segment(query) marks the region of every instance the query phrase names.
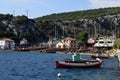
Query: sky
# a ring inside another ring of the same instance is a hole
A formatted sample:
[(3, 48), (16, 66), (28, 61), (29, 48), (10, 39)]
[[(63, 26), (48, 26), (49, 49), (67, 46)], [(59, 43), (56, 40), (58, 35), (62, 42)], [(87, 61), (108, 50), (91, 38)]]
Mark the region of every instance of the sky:
[(44, 16), (56, 13), (61, 13), (65, 12), (78, 11), (84, 10), (95, 9), (109, 7), (119, 7), (120, 5), (120, 0), (1, 0), (0, 3), (0, 14), (13, 14), (15, 16), (21, 15), (25, 15), (29, 17), (30, 18), (35, 18)]

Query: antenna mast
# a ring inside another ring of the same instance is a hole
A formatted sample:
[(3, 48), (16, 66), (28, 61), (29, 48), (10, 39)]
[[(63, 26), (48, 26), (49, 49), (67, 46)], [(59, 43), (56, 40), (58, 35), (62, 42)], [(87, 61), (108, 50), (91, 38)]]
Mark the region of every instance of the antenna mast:
[(28, 19), (28, 10), (26, 10), (27, 16)]

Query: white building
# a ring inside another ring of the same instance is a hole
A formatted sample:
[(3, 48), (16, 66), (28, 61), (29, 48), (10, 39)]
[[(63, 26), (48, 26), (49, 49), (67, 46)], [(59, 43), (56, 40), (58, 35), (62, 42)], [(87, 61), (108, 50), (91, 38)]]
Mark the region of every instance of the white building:
[(76, 39), (69, 37), (66, 38), (58, 43), (56, 44), (56, 48), (76, 48), (77, 47), (76, 40)]
[(66, 48), (76, 48), (77, 46), (76, 42), (77, 42), (75, 38), (68, 37), (64, 39), (64, 41)]
[(23, 38), (20, 42), (20, 46), (24, 48), (27, 47), (28, 47), (29, 41), (28, 43), (27, 39)]
[(60, 49), (66, 48), (65, 45), (65, 43), (61, 42), (60, 42), (56, 44), (56, 48), (62, 48)]
[(2, 38), (4, 39), (0, 39), (0, 49), (10, 49), (15, 48), (15, 44), (14, 40), (13, 40), (9, 38)]

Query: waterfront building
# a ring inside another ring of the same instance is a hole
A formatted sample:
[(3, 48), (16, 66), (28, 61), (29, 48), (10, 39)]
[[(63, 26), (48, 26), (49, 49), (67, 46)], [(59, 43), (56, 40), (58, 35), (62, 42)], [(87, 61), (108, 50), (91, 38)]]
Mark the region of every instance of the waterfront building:
[(76, 39), (74, 38), (68, 37), (64, 39), (64, 43), (66, 48), (76, 48), (77, 44), (76, 43)]
[(15, 48), (15, 44), (14, 40), (13, 40), (9, 38), (2, 38), (4, 39), (0, 39), (0, 49), (10, 49)]
[(28, 39), (23, 38), (20, 42), (20, 46), (21, 48), (25, 48), (28, 47), (29, 43), (27, 40)]
[(61, 48), (61, 49), (65, 48), (65, 44), (62, 42), (60, 42), (56, 44), (56, 48)]

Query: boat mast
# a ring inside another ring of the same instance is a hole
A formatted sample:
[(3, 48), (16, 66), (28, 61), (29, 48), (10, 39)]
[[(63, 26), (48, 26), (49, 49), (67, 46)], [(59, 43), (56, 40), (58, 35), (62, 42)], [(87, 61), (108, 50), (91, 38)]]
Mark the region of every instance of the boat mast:
[(56, 23), (55, 26), (55, 41), (56, 39), (56, 32), (57, 34), (56, 29)]
[(77, 52), (77, 43), (76, 34), (75, 25), (74, 28), (74, 39), (76, 40), (75, 43), (75, 52)]
[(63, 27), (63, 40), (64, 38), (64, 25)]

